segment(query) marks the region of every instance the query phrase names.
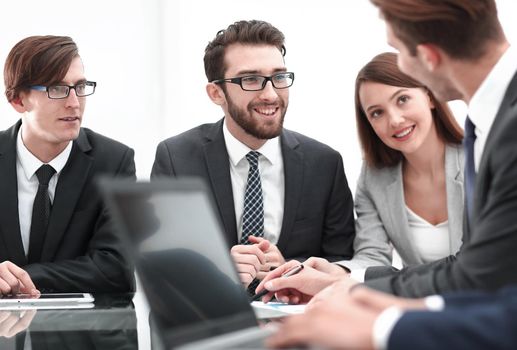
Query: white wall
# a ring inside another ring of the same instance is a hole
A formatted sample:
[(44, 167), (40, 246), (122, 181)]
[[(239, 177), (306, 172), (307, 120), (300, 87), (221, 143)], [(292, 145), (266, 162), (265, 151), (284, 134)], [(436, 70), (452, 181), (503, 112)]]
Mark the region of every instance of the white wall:
[[(377, 53), (391, 49), (385, 43), (384, 23), (378, 19), (376, 9), (367, 1), (309, 0), (276, 0), (250, 1), (228, 0), (211, 1), (205, 0), (90, 0), (79, 5), (62, 0), (47, 1), (25, 0), (22, 6), (9, 2), (0, 3), (0, 62), (4, 62), (7, 53), (15, 43), (26, 36), (45, 34), (69, 35), (78, 43), (85, 65), (87, 77), (98, 82), (97, 93), (89, 99), (83, 125), (131, 145), (136, 150), (137, 175), (143, 179), (148, 178), (154, 158), (156, 144), (161, 140), (202, 123), (217, 121), (222, 115), (221, 110), (210, 102), (205, 93), (205, 79), (202, 59), (205, 46), (218, 30), (237, 20), (244, 19), (262, 19), (270, 22), (285, 33), (287, 48), (286, 63), (288, 68), (296, 73), (296, 81), (291, 90), (290, 104), (285, 123), (286, 127), (306, 134), (330, 145), (342, 153), (351, 189), (354, 190), (361, 162), (354, 121), (353, 94), (354, 79), (359, 68)], [(516, 41), (517, 25), (511, 16), (517, 6), (514, 0), (499, 0), (498, 4), (507, 35)], [(14, 123), (19, 117), (4, 100), (0, 104), (0, 129), (6, 128)], [(464, 107), (457, 103), (458, 119), (463, 120)]]

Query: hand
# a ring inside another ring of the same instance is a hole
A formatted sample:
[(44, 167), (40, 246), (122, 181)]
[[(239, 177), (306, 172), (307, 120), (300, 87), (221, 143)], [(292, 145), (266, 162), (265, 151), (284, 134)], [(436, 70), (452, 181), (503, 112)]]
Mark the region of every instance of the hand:
[(26, 271), (22, 269), (13, 263), (9, 261), (5, 261), (0, 264), (0, 294), (15, 294), (22, 293), (35, 295), (39, 295), (40, 293), (36, 288), (29, 275)]
[[(256, 278), (260, 280), (264, 279), (266, 275), (270, 272), (272, 268), (275, 268), (285, 263), (285, 259), (279, 250), (277, 246), (269, 242), (269, 248), (264, 251), (266, 260), (266, 263), (261, 266), (260, 270), (257, 275)], [(249, 236), (248, 241), (254, 244), (259, 244), (264, 241), (266, 241), (263, 237)]]
[(25, 311), (0, 311), (0, 337), (10, 338), (23, 331), (28, 328), (34, 317), (36, 313), (36, 310), (27, 310)]
[(357, 285), (360, 282), (348, 277), (340, 279), (322, 290), (313, 297), (307, 307), (310, 308), (314, 307), (318, 303), (324, 301), (336, 299), (337, 300), (342, 297), (348, 295), (352, 287)]
[(260, 271), (262, 266), (266, 263), (266, 257), (265, 252), (269, 247), (270, 243), (266, 240), (258, 244), (246, 245), (236, 245), (231, 248), (231, 255), (235, 262), (241, 283), (246, 287), (250, 284)]
[(278, 300), (288, 303), (308, 303), (314, 295), (329, 285), (347, 276), (346, 271), (339, 266), (330, 263), (326, 260), (321, 258), (310, 258), (303, 263), (305, 268), (298, 274), (285, 278), (278, 278), (284, 273), (296, 265), (301, 264), (297, 261), (293, 260), (279, 267), (267, 275), (257, 288), (257, 292), (265, 288), (273, 293), (267, 294), (263, 299), (264, 302), (268, 302), (275, 295)]
[(287, 317), (279, 327), (277, 332), (266, 341), (268, 347), (278, 348), (302, 346), (308, 346), (328, 349), (373, 349), (373, 342), (372, 335), (374, 322), (380, 313), (365, 307), (346, 294), (338, 299), (323, 302), (301, 315)]

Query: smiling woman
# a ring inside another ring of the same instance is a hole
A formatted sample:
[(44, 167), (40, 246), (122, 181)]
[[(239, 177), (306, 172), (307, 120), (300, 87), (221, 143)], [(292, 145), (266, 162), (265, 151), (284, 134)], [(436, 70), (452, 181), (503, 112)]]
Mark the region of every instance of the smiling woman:
[(360, 279), (364, 278), (362, 269), (377, 265), (392, 265), (392, 245), (398, 250), (404, 265), (413, 265), (431, 261), (456, 253), (461, 245), (463, 205), (463, 155), (461, 147), (462, 132), (446, 104), (440, 103), (426, 87), (401, 72), (397, 66), (397, 56), (393, 53), (384, 53), (375, 57), (361, 69), (357, 76), (355, 97), (358, 132), (365, 160), (356, 191), (355, 204), (357, 215), (354, 259), (343, 264), (352, 271), (352, 276)]

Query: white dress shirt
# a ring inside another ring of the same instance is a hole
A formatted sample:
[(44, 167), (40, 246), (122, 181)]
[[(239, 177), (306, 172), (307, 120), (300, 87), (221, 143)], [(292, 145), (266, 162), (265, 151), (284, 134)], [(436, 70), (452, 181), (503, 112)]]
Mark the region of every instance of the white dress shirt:
[[(25, 146), (22, 139), (22, 132), (20, 127), (17, 137), (17, 142), (16, 146), (17, 152), (17, 160), (16, 164), (18, 195), (18, 206), (20, 230), (24, 250), (26, 257), (28, 253), (33, 206), (39, 183), (35, 173), (44, 163), (34, 156)], [(51, 203), (53, 203), (54, 197), (59, 175), (68, 160), (72, 147), (73, 143), (70, 141), (66, 148), (56, 157), (48, 163), (57, 171), (51, 178), (48, 186)]]
[[(479, 166), (487, 138), (508, 87), (513, 77), (517, 71), (517, 48), (509, 47), (496, 64), (476, 91), (472, 98), (468, 107), (468, 114), (470, 118), (475, 125), (476, 140), (474, 146), (474, 156), (476, 172)], [(386, 349), (391, 331), (403, 313), (394, 311), (392, 308), (388, 308), (379, 316), (373, 330), (373, 339), (376, 349)], [(434, 311), (438, 311), (444, 308), (444, 300), (439, 296), (426, 297), (426, 305), (429, 310)]]
[[(264, 216), (264, 237), (272, 243), (277, 244), (283, 220), (285, 182), (284, 175), (284, 166), (280, 142), (280, 138), (276, 137), (267, 141), (262, 147), (256, 150), (261, 153), (258, 164), (261, 182), (263, 198)], [(238, 240), (240, 240), (242, 233), (242, 220), (245, 190), (247, 183), (249, 164), (246, 158), (246, 154), (252, 150), (238, 140), (229, 132), (225, 119), (223, 127), (223, 131), (226, 147), (229, 157), (231, 179), (235, 211)]]
[(476, 138), (474, 146), (474, 159), (476, 172), (477, 172), (486, 141), (488, 135), (512, 78), (517, 70), (517, 48), (509, 47), (480, 86), (473, 96), (468, 107), (468, 115), (476, 127), (475, 130)]

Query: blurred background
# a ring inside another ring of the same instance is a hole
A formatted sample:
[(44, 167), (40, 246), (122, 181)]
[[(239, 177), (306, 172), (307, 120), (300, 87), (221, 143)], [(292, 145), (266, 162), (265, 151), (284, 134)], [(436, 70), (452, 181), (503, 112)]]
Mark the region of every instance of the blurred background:
[[(47, 1), (25, 0), (21, 6), (8, 1), (0, 3), (0, 60), (2, 66), (9, 51), (16, 42), (29, 35), (70, 35), (78, 44), (88, 79), (97, 81), (98, 88), (94, 96), (89, 97), (83, 125), (132, 146), (136, 152), (137, 176), (143, 180), (148, 179), (154, 158), (156, 146), (159, 141), (203, 123), (218, 121), (222, 116), (222, 111), (209, 100), (205, 92), (206, 79), (202, 60), (205, 46), (219, 31), (238, 19), (259, 19), (269, 21), (285, 33), (287, 50), (286, 63), (288, 69), (296, 72), (296, 80), (290, 92), (290, 104), (286, 117), (285, 126), (328, 144), (342, 153), (350, 188), (354, 193), (362, 159), (356, 136), (353, 101), (354, 80), (358, 70), (377, 53), (393, 50), (385, 44), (385, 28), (375, 9), (368, 0), (354, 1), (321, 0), (317, 2), (305, 0), (273, 0), (253, 1), (221, 0), (216, 2), (205, 0), (91, 0), (72, 4), (68, 1), (56, 0)], [(517, 40), (517, 23), (510, 17), (517, 5), (514, 0), (497, 0), (500, 15), (508, 38)], [(4, 99), (0, 104), (0, 129), (5, 129), (15, 123), (19, 116)], [(452, 103), (453, 108), (459, 121), (463, 123), (465, 108), (462, 103)]]

